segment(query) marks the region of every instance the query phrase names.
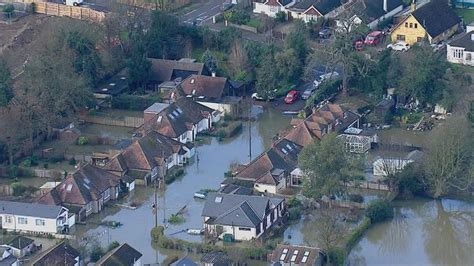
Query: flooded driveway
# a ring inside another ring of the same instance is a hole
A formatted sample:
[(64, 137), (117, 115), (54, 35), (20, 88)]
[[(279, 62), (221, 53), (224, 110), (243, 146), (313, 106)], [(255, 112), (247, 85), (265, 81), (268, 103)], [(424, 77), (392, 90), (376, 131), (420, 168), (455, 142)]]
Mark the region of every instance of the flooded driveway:
[[(159, 194), (158, 203), (158, 222), (163, 225), (163, 217), (169, 218), (174, 213), (178, 212), (182, 207), (187, 207), (184, 213), (185, 223), (177, 225), (169, 225), (165, 231), (166, 235), (185, 240), (197, 242), (201, 240), (202, 236), (195, 236), (189, 235), (183, 231), (189, 228), (202, 228), (202, 222), (201, 212), (204, 204), (203, 200), (194, 199), (192, 194), (201, 189), (217, 189), (224, 178), (224, 174), (232, 163), (247, 163), (249, 159), (249, 132), (252, 136), (252, 157), (255, 158), (269, 146), (273, 137), (282, 129), (288, 126), (290, 117), (284, 116), (271, 110), (263, 112), (257, 108), (253, 111), (258, 117), (258, 121), (252, 123), (250, 133), (248, 124), (244, 123), (243, 132), (235, 138), (222, 142), (212, 139), (209, 144), (198, 146), (196, 150), (199, 160), (195, 160), (185, 169), (187, 174), (166, 187), (165, 191)], [(154, 198), (153, 187), (137, 187), (133, 194), (128, 200), (141, 203), (140, 207), (134, 210), (115, 207), (109, 207), (104, 212), (89, 219), (87, 226), (77, 226), (77, 238), (84, 236), (94, 237), (105, 247), (112, 241), (126, 242), (144, 254), (143, 263), (162, 262), (167, 255), (168, 251), (154, 249), (151, 245), (150, 231), (154, 225), (154, 216), (151, 209)], [(115, 229), (109, 229), (98, 224), (104, 220), (121, 222), (122, 226)]]
[(439, 200), (416, 199), (408, 201), (395, 201), (396, 213), (393, 220), (373, 226), (349, 254), (349, 265), (474, 265), (474, 202), (447, 199)]

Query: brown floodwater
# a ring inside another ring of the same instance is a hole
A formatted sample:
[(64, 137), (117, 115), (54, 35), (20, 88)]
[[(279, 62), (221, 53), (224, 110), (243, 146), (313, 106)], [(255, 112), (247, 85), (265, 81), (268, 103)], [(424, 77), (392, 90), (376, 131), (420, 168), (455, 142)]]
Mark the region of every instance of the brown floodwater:
[(449, 199), (437, 200), (419, 199), (420, 198), (407, 201), (395, 201), (395, 217), (389, 221), (374, 225), (353, 249), (350, 254), (348, 260), (348, 265), (474, 265), (474, 202)]

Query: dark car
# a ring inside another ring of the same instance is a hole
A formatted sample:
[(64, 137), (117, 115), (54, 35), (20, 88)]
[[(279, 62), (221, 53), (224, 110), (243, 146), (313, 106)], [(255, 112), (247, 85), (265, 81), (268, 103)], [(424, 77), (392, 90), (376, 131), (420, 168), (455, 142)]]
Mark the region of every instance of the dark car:
[(324, 27), (320, 29), (319, 33), (319, 37), (323, 39), (328, 39), (331, 35), (331, 30), (329, 28), (325, 27)]

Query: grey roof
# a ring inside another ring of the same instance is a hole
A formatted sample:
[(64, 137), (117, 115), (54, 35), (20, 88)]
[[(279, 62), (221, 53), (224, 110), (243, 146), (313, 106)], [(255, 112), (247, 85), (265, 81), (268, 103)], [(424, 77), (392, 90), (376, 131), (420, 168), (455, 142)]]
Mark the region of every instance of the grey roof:
[(312, 6), (318, 10), (322, 15), (325, 15), (329, 13), (338, 7), (342, 5), (342, 4), (347, 1), (335, 0), (304, 0), (302, 1), (297, 3), (290, 8), (290, 9), (294, 9), (298, 10), (305, 11)]
[(33, 239), (22, 236), (18, 236), (13, 239), (7, 244), (9, 246), (18, 249), (22, 249), (28, 246), (34, 242), (34, 240)]
[(425, 29), (432, 38), (434, 38), (443, 33), (452, 27), (461, 22), (461, 20), (458, 15), (454, 12), (452, 8), (447, 5), (447, 2), (441, 1), (431, 1), (431, 2), (415, 10), (412, 14), (417, 20)]
[(126, 243), (124, 243), (115, 249), (111, 251), (102, 257), (96, 264), (97, 265), (103, 266), (126, 265), (134, 265), (134, 263), (140, 259), (143, 255), (138, 251)]
[(187, 257), (184, 257), (169, 265), (172, 266), (198, 266), (198, 264), (193, 261), (189, 258)]
[(225, 253), (221, 252), (211, 252), (204, 254), (201, 259), (200, 262), (207, 264), (211, 264), (215, 266), (225, 266), (229, 265), (231, 261), (230, 260), (226, 255)]
[(210, 222), (217, 224), (251, 227), (257, 226), (264, 218), (268, 208), (279, 205), (285, 199), (279, 198), (230, 194), (216, 193), (209, 193), (204, 207), (202, 212), (202, 216), (214, 219)]
[(7, 251), (11, 254), (10, 255), (4, 258), (1, 258), (0, 256), (0, 266), (8, 266), (13, 265), (19, 260), (12, 254), (11, 253), (10, 248), (4, 247), (0, 247), (0, 251), (1, 253), (0, 255), (3, 255), (4, 252)]
[(402, 0), (387, 0), (387, 10), (386, 12), (383, 8), (383, 4), (385, 0), (363, 0), (363, 4), (365, 8), (365, 13), (367, 17), (367, 18), (370, 22), (377, 19), (381, 17), (387, 13), (401, 6), (403, 6)]
[(0, 201), (0, 214), (8, 214), (25, 216), (47, 218), (57, 218), (61, 211), (63, 207), (59, 206), (52, 205), (48, 205), (33, 203), (28, 203), (8, 201)]
[(457, 47), (461, 47), (465, 49), (465, 51), (467, 51), (474, 52), (474, 40), (472, 40), (471, 35), (474, 35), (474, 31), (471, 31), (454, 40), (449, 43), (450, 46)]
[(170, 105), (166, 103), (158, 103), (158, 102), (153, 104), (144, 111), (146, 113), (153, 113), (157, 114), (165, 109)]

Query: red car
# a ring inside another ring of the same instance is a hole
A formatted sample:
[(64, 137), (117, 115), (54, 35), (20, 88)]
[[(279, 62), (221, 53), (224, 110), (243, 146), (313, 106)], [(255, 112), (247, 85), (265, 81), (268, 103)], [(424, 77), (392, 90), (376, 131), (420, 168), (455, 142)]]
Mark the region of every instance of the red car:
[(364, 45), (371, 45), (375, 46), (376, 45), (382, 40), (383, 36), (383, 32), (379, 31), (374, 31), (370, 33), (369, 33), (365, 39)]
[(291, 104), (295, 102), (297, 100), (298, 96), (298, 91), (294, 90), (290, 90), (292, 91), (288, 92), (287, 96), (285, 98), (285, 103), (287, 104)]

